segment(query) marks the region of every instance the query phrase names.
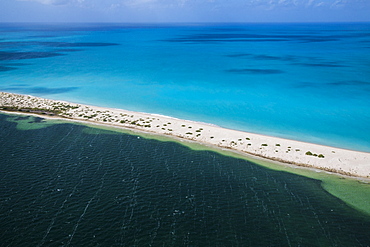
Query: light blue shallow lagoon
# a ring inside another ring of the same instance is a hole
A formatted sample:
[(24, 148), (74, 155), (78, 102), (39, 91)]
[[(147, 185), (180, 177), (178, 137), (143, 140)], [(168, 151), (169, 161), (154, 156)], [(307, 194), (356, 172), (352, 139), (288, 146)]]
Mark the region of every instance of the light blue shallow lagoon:
[(180, 118), (211, 123), (229, 128), (369, 152), (370, 148), (370, 24), (299, 24), (167, 25), (83, 24), (0, 24), (0, 90), (94, 105), (167, 115)]

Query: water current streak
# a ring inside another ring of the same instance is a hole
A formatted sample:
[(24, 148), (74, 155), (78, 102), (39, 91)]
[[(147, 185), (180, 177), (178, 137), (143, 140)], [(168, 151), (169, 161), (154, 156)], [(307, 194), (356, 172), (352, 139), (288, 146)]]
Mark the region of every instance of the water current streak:
[[(88, 128), (80, 125), (60, 124), (41, 129), (18, 130), (15, 122), (6, 121), (5, 115), (0, 115), (0, 158), (1, 162), (0, 185), (0, 219), (3, 223), (0, 229), (1, 246), (8, 246), (166, 246), (366, 246), (370, 241), (367, 229), (370, 229), (370, 220), (325, 192), (318, 181), (276, 171), (268, 170), (246, 161), (225, 156), (209, 151), (194, 151), (173, 142), (162, 142), (135, 136)], [(31, 126), (44, 123), (30, 118), (19, 120), (32, 122)]]

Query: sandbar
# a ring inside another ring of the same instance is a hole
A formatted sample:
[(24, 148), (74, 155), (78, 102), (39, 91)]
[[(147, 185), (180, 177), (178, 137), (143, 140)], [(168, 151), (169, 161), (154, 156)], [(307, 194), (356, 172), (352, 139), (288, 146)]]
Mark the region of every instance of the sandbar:
[(40, 114), (44, 116), (48, 116), (112, 126), (169, 136), (192, 141), (225, 149), (234, 150), (248, 155), (257, 156), (266, 159), (285, 163), (297, 166), (313, 168), (348, 176), (370, 178), (370, 153), (350, 150), (275, 137), (229, 129), (210, 124), (186, 120), (155, 114), (136, 112), (120, 109), (106, 108), (47, 99), (31, 96), (4, 92), (0, 92), (0, 110), (5, 111), (20, 112), (28, 114)]

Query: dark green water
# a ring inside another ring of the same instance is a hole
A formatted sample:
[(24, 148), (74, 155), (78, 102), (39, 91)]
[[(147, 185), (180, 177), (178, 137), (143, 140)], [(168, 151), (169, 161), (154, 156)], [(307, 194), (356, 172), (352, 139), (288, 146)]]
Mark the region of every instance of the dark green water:
[[(370, 219), (349, 207), (323, 190), (318, 181), (287, 173), (269, 170), (244, 160), (228, 157), (209, 151), (194, 151), (174, 142), (163, 142), (145, 139), (137, 136), (105, 131), (74, 124), (58, 124), (40, 129), (18, 130), (14, 121), (19, 118), (0, 115), (0, 246), (370, 246)], [(30, 124), (37, 125), (32, 117), (28, 117)]]

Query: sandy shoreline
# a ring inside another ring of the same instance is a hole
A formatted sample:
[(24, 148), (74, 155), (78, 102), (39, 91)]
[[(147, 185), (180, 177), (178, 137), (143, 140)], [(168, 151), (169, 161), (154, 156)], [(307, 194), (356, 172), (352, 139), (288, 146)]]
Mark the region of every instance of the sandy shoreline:
[(120, 127), (175, 137), (209, 145), (238, 151), (247, 154), (299, 166), (310, 167), (351, 176), (370, 178), (370, 153), (354, 151), (314, 144), (234, 130), (224, 128), (210, 124), (179, 119), (160, 115), (128, 111), (127, 110), (106, 108), (78, 104), (60, 101), (45, 99), (32, 96), (0, 92), (0, 110), (39, 114), (47, 116), (59, 117), (81, 121)]

